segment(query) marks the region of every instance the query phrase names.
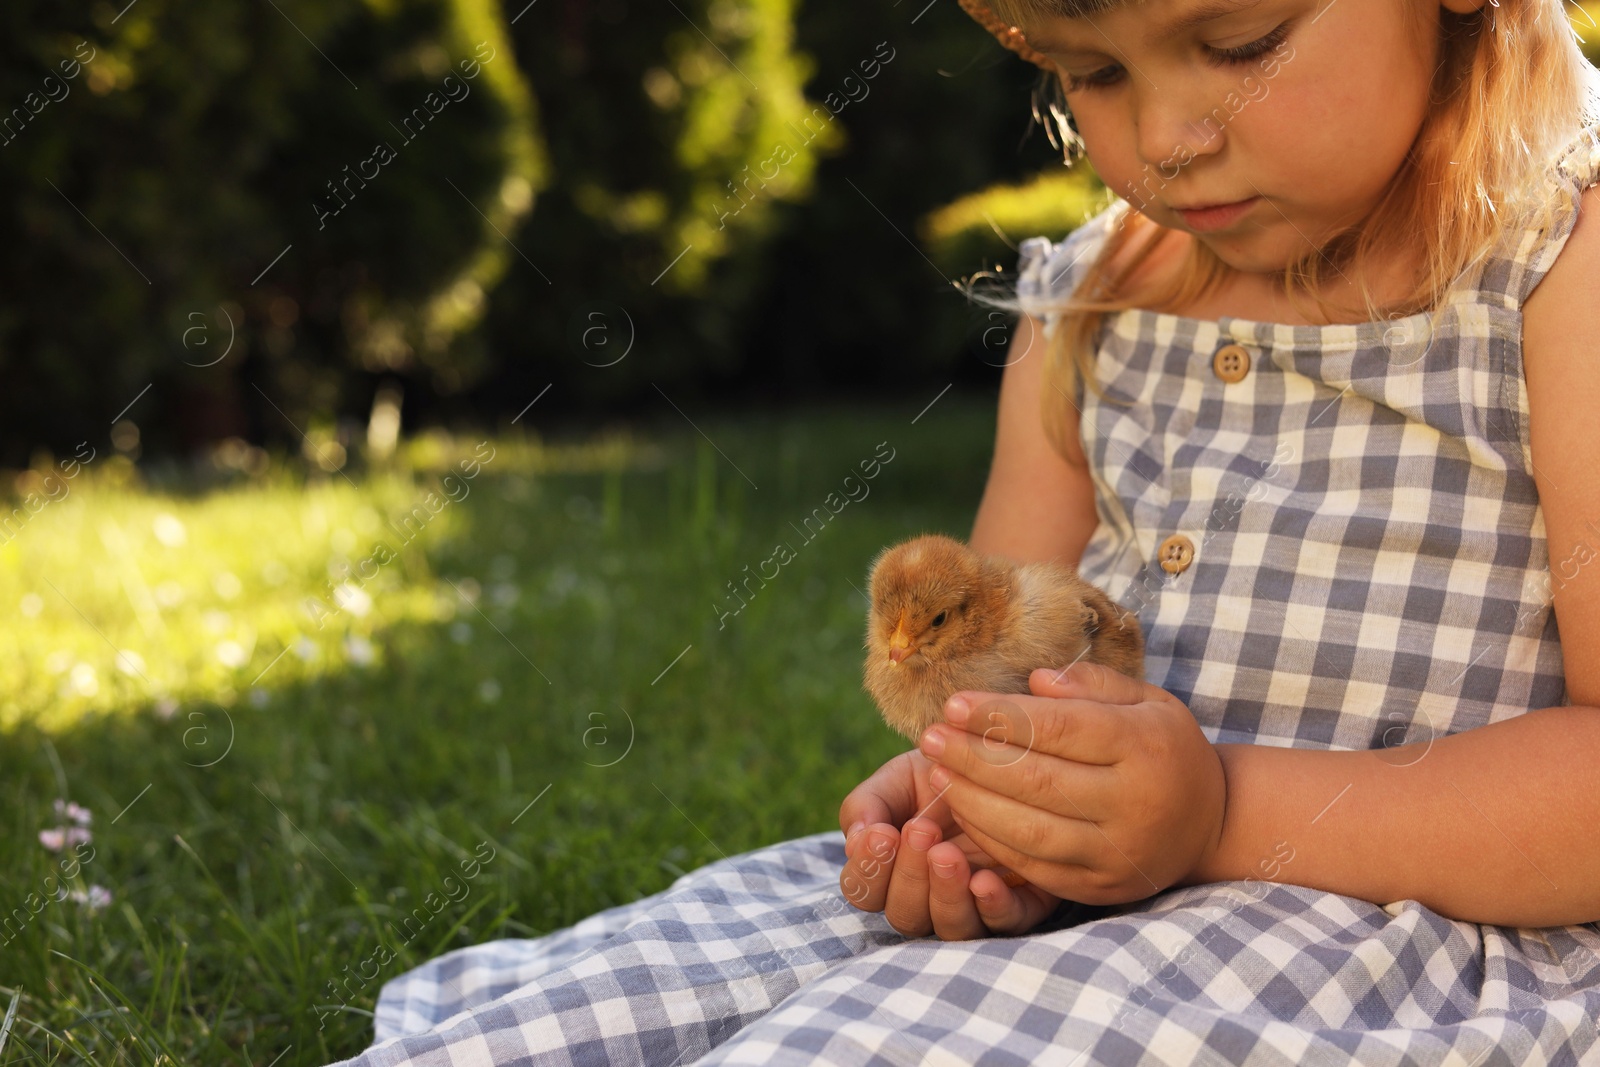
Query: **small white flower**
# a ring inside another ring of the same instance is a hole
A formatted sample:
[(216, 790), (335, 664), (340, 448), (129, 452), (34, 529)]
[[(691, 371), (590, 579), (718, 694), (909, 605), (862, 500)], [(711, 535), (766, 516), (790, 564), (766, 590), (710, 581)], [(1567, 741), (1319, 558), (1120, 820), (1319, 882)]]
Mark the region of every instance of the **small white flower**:
[(178, 709), (178, 702), (170, 696), (164, 695), (155, 700), (155, 711), (158, 717), (164, 720), (171, 719)]
[(473, 631), (471, 625), (464, 621), (456, 621), (449, 629), (450, 638), (457, 644), (467, 644), (473, 639)]
[(319, 654), (318, 646), (303, 635), (296, 639), (292, 646), (294, 653), (303, 661), (310, 661)]
[(374, 646), (367, 638), (357, 635), (351, 635), (346, 637), (344, 644), (345, 651), (351, 662), (359, 666), (367, 666), (373, 663), (376, 657)]
[(92, 911), (99, 910), (109, 905), (113, 899), (109, 890), (96, 884), (90, 886), (88, 890), (74, 889), (69, 892), (69, 898), (77, 903), (85, 905)]
[(479, 698), (489, 703), (496, 702), (501, 695), (501, 686), (495, 679), (486, 679), (479, 684), (478, 691)]
[(43, 600), (38, 594), (28, 593), (21, 598), (20, 609), (24, 617), (35, 618), (42, 612), (44, 604)]
[(65, 650), (58, 650), (51, 653), (46, 657), (45, 666), (52, 674), (60, 674), (65, 672), (73, 665), (73, 656)]
[(187, 535), (185, 526), (176, 516), (164, 512), (157, 515), (153, 520), (152, 527), (155, 536), (159, 542), (168, 547), (174, 548), (183, 546), (187, 541)]
[(210, 633), (220, 633), (226, 630), (232, 623), (231, 615), (227, 612), (211, 608), (202, 614), (201, 619), (203, 625)]
[(38, 838), (41, 844), (50, 851), (59, 852), (65, 845), (65, 831), (63, 827), (38, 831)]
[(491, 598), (496, 605), (503, 607), (509, 607), (515, 604), (520, 596), (520, 590), (516, 585), (509, 582), (500, 582), (491, 587)]
[(274, 586), (281, 586), (289, 577), (288, 571), (284, 564), (276, 560), (272, 560), (264, 564), (261, 570), (262, 579), (268, 584)]
[(124, 649), (118, 652), (115, 661), (117, 669), (123, 673), (132, 676), (143, 676), (145, 665), (144, 659), (136, 652)]
[(368, 614), (372, 606), (372, 598), (362, 588), (346, 581), (334, 589), (333, 597), (339, 607), (357, 617), (363, 617)]
[(72, 692), (85, 697), (92, 697), (98, 692), (99, 684), (94, 668), (89, 664), (81, 662), (73, 666), (69, 678), (69, 684)]
[(170, 609), (181, 604), (185, 596), (183, 588), (180, 584), (174, 581), (168, 580), (160, 583), (153, 591), (154, 598), (160, 607)]
[(221, 571), (214, 575), (212, 580), (213, 588), (222, 599), (231, 600), (237, 597), (242, 590), (242, 584), (238, 577), (227, 571)]
[(225, 640), (216, 646), (216, 656), (223, 665), (232, 668), (242, 667), (248, 661), (248, 656), (242, 645), (232, 640)]
[(251, 706), (258, 709), (266, 707), (270, 701), (270, 694), (265, 688), (259, 687), (255, 687), (250, 690), (247, 699)]

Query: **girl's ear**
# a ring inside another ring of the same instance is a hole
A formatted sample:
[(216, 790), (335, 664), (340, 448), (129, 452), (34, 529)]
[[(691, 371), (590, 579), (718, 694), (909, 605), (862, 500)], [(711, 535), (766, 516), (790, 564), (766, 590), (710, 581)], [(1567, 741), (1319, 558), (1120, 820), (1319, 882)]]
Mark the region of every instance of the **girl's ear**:
[(1485, 5), (1485, 0), (1440, 0), (1441, 6), (1447, 10), (1457, 14), (1466, 14), (1482, 9)]

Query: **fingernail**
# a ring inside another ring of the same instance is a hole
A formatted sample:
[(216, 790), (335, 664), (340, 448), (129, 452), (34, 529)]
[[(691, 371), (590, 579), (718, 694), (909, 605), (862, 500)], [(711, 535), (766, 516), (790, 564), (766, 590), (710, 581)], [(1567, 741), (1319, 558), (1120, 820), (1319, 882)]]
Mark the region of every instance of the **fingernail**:
[(931, 759), (938, 759), (946, 748), (945, 740), (940, 731), (931, 727), (922, 734), (920, 750)]
[(970, 715), (970, 706), (964, 697), (952, 696), (945, 705), (945, 717), (947, 722), (959, 726), (964, 726)]
[(906, 835), (907, 841), (916, 851), (926, 851), (935, 841), (935, 835), (927, 830), (919, 828), (909, 831)]
[(888, 831), (876, 830), (869, 833), (868, 842), (869, 848), (873, 855), (879, 858), (883, 858), (892, 853), (894, 848), (894, 841)]
[(956, 865), (952, 863), (939, 863), (935, 862), (930, 864), (935, 872), (941, 877), (946, 878), (952, 877), (955, 873), (956, 869)]
[(950, 773), (947, 768), (940, 766), (936, 766), (930, 771), (929, 780), (934, 789), (942, 790), (949, 784), (950, 778)]
[(855, 835), (865, 828), (865, 824), (863, 820), (856, 820), (850, 827), (846, 833), (847, 845), (852, 841)]

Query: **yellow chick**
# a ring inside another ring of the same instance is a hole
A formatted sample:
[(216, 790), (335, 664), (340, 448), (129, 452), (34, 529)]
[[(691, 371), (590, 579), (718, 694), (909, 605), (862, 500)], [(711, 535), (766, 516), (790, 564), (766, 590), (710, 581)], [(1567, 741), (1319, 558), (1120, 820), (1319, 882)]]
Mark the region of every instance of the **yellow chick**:
[(1038, 668), (1062, 668), (1082, 658), (1143, 681), (1143, 639), (1137, 615), (1116, 605), (1104, 592), (1080, 578), (1073, 567), (1056, 563), (1023, 563), (981, 555), (960, 541), (941, 535), (923, 535), (889, 547), (879, 554), (871, 567), (864, 686), (877, 703), (887, 724), (916, 744), (926, 727), (943, 720), (943, 705), (954, 692), (965, 690), (1027, 694), (1029, 673)]

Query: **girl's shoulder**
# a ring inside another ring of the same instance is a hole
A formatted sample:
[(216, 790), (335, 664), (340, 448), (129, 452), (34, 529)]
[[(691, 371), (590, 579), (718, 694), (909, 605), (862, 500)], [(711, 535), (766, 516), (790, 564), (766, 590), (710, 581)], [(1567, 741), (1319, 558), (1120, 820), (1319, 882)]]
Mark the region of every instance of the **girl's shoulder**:
[[(1553, 570), (1565, 578), (1571, 568), (1592, 558), (1600, 513), (1600, 479), (1595, 478), (1592, 458), (1593, 426), (1600, 413), (1600, 375), (1596, 375), (1595, 338), (1600, 335), (1600, 184), (1589, 184), (1578, 199), (1577, 218), (1550, 265), (1522, 306), (1522, 360), (1530, 441), (1529, 462), (1536, 475)], [(1572, 704), (1600, 704), (1600, 599), (1593, 596), (1593, 581), (1561, 585), (1555, 593), (1569, 699)]]
[(1020, 242), (1015, 290), (1018, 300), (1029, 314), (1043, 315), (1050, 305), (1065, 299), (1074, 289), (1129, 206), (1126, 201), (1118, 199), (1082, 223), (1058, 241), (1042, 235), (1029, 237)]

